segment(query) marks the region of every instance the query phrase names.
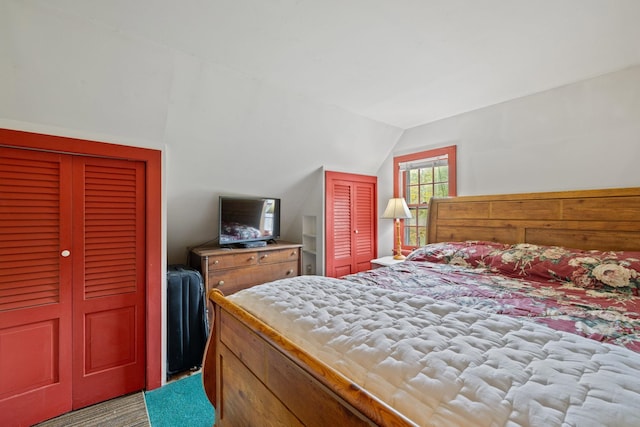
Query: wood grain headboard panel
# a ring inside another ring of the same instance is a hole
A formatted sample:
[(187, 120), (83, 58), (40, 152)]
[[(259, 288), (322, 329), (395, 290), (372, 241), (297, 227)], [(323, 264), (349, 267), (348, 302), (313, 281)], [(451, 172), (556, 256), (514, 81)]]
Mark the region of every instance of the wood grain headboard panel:
[(481, 240), (508, 243), (529, 243), (545, 245), (556, 245), (581, 249), (616, 250), (629, 250), (640, 251), (640, 187), (616, 189), (590, 190), (481, 196), (466, 196), (450, 198), (432, 199), (430, 203), (428, 237), (430, 243), (448, 241)]

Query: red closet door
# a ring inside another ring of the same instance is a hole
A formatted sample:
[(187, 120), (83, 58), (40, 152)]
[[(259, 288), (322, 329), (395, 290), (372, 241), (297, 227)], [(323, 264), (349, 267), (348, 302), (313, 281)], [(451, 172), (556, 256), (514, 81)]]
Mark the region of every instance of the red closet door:
[(144, 388), (145, 372), (145, 204), (144, 163), (138, 162), (57, 154), (27, 150), (0, 148), (0, 426), (29, 425), (81, 407)]
[(326, 215), (326, 276), (337, 277), (369, 269), (370, 265), (370, 260), (376, 258), (377, 250), (377, 223), (375, 214), (377, 205), (377, 177), (334, 172), (326, 172)]
[(376, 182), (360, 182), (356, 181), (353, 186), (354, 196), (353, 208), (354, 212), (353, 219), (354, 223), (353, 244), (353, 260), (356, 272), (368, 270), (371, 268), (371, 260), (377, 258), (377, 219), (376, 215), (377, 205), (377, 187)]
[(73, 408), (78, 408), (144, 388), (145, 350), (145, 219), (144, 163), (96, 158), (75, 157), (73, 167), (74, 189), (73, 274)]
[(352, 220), (352, 186), (350, 182), (339, 180), (332, 180), (327, 187), (326, 208), (327, 206), (326, 246), (327, 256), (326, 275), (332, 277), (338, 277), (352, 272), (353, 257), (352, 238), (353, 227)]
[(72, 409), (71, 394), (71, 349), (72, 333), (71, 258), (61, 255), (62, 249), (71, 247), (71, 158), (63, 155), (14, 149), (0, 148), (0, 426), (27, 425), (67, 412)]

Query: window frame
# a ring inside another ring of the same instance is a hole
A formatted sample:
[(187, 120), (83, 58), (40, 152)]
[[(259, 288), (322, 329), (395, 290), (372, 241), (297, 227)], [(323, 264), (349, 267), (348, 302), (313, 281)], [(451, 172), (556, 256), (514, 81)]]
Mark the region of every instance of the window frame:
[[(432, 158), (446, 155), (448, 166), (448, 196), (453, 197), (457, 195), (457, 160), (456, 156), (457, 148), (456, 144), (444, 147), (431, 149), (399, 156), (394, 156), (393, 161), (393, 175), (394, 197), (406, 197), (405, 193), (406, 173), (400, 171), (400, 164), (402, 163)], [(404, 220), (400, 220), (400, 236), (402, 236), (402, 248), (410, 251), (417, 248), (417, 246), (409, 246), (404, 243), (405, 229)], [(396, 228), (394, 226), (394, 242), (398, 239)], [(403, 177), (402, 181), (398, 178), (402, 172)], [(404, 186), (400, 190), (400, 184)]]

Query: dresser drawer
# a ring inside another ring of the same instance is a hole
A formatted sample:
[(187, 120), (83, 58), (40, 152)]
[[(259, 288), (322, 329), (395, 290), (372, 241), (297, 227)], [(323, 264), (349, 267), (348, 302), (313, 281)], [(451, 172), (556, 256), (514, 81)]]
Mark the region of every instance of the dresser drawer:
[(208, 267), (209, 271), (222, 270), (232, 268), (240, 268), (258, 264), (258, 253), (254, 252), (242, 252), (240, 253), (234, 253), (209, 256), (208, 259)]
[(299, 257), (299, 248), (289, 248), (286, 249), (267, 251), (257, 253), (258, 263), (263, 264), (279, 263), (283, 262), (292, 261), (297, 261)]
[(219, 289), (225, 295), (229, 295), (245, 288), (275, 280), (297, 276), (299, 275), (298, 266), (298, 260), (284, 262), (251, 266), (241, 269), (234, 269), (209, 272), (208, 280), (209, 286), (207, 290), (214, 289)]
[(299, 265), (298, 260), (293, 261), (289, 261), (270, 265), (262, 267), (262, 272), (259, 283), (264, 283), (276, 280), (297, 276), (301, 273), (298, 271)]

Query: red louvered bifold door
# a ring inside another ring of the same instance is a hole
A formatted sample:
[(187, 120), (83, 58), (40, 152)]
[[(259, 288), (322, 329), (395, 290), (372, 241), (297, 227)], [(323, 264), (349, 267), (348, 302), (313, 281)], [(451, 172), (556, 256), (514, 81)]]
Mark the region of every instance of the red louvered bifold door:
[(370, 269), (370, 261), (377, 256), (377, 222), (375, 213), (377, 205), (377, 177), (334, 172), (326, 172), (325, 218), (326, 222), (326, 276), (337, 277)]
[(338, 277), (352, 273), (353, 258), (352, 243), (352, 234), (353, 230), (352, 217), (352, 186), (350, 182), (339, 180), (331, 180), (330, 185), (327, 185), (327, 195), (326, 202), (327, 212), (326, 241), (327, 259), (326, 272), (327, 276), (334, 277)]
[(29, 425), (90, 404), (143, 389), (145, 377), (145, 163), (6, 148), (0, 149), (0, 426)]
[(355, 272), (365, 271), (371, 268), (371, 260), (377, 258), (377, 229), (376, 212), (377, 204), (376, 183), (355, 181), (353, 185), (354, 196), (353, 207), (354, 214), (353, 216), (355, 232), (353, 234), (353, 251)]
[(58, 154), (4, 148), (0, 148), (0, 426), (29, 425), (71, 410), (71, 351), (72, 329), (71, 308), (72, 304), (71, 257), (61, 256), (62, 250), (71, 246), (71, 157)]
[(73, 348), (73, 407), (77, 408), (142, 389), (144, 385), (145, 351), (145, 280), (144, 163), (138, 162), (79, 157), (74, 159), (74, 254), (73, 321), (74, 325)]

